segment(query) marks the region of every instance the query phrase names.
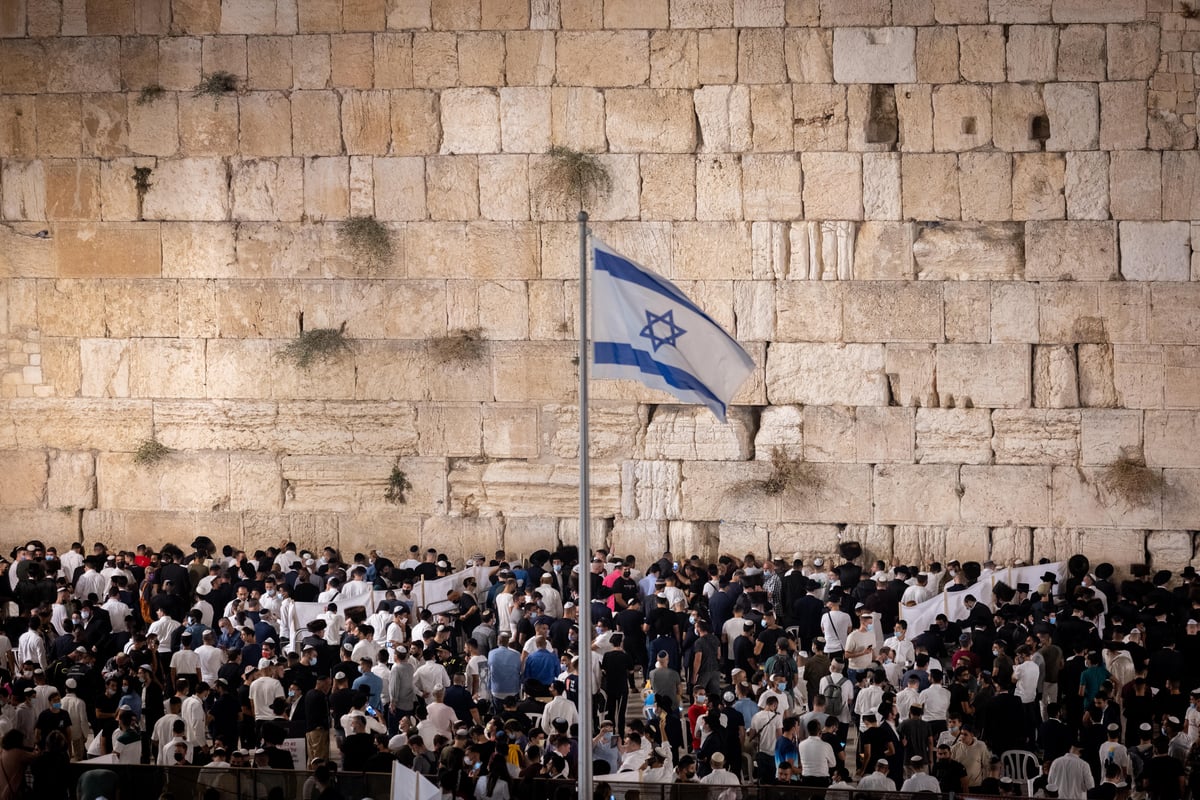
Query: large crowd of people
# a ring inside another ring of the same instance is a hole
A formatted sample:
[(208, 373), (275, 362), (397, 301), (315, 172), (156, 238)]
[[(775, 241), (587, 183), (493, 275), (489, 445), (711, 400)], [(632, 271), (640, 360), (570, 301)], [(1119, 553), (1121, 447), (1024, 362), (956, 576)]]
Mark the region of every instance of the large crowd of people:
[[(838, 791), (923, 791), (1070, 798), (1177, 800), (1200, 792), (1200, 697), (1200, 670), (1200, 589), (1191, 567), (1176, 575), (1133, 567), (1130, 578), (1116, 582), (1113, 567), (1076, 556), (1034, 586), (991, 580), (983, 601), (968, 590), (983, 576), (1001, 574), (992, 563), (863, 564), (861, 547), (851, 542), (824, 558), (662, 557), (647, 564), (600, 550), (580, 556), (576, 549), (463, 558), (413, 546), (403, 553), (308, 552), (289, 542), (250, 554), (200, 536), (189, 545), (119, 551), (74, 542), (62, 551), (33, 540), (0, 563), (0, 598), (8, 598), (7, 635), (0, 634), (0, 797), (15, 797), (24, 786), (62, 798), (69, 764), (105, 756), (119, 764), (196, 765), (216, 788), (223, 770), (240, 766), (309, 771), (302, 800), (339, 798), (337, 775), (389, 772), (396, 761), (436, 783), (446, 797), (506, 800), (538, 778), (574, 778), (580, 758), (591, 758), (595, 774), (615, 786), (660, 783), (800, 785)], [(964, 591), (961, 619), (939, 614), (929, 629), (909, 632), (904, 612), (945, 591)], [(596, 711), (591, 742), (577, 739), (580, 670), (590, 670)], [(581, 580), (590, 580), (594, 629), (581, 636), (575, 602)], [(447, 586), (444, 597), (428, 597), (425, 586)]]

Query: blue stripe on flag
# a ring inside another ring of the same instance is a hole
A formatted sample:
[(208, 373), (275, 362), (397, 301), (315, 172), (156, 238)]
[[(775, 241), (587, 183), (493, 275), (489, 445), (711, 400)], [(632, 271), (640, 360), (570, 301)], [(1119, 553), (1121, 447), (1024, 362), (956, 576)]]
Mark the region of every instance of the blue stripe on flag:
[(695, 376), (686, 371), (655, 360), (648, 352), (634, 348), (627, 343), (607, 342), (593, 342), (594, 363), (635, 367), (642, 373), (659, 376), (669, 385), (678, 389), (694, 392), (710, 400), (724, 410), (727, 405)]
[(697, 306), (676, 287), (665, 279), (639, 268), (631, 261), (610, 251), (593, 246), (594, 266), (596, 270), (607, 272), (617, 279), (631, 283), (664, 296), (681, 305), (709, 322), (723, 335), (741, 349), (734, 338), (727, 333), (715, 320)]

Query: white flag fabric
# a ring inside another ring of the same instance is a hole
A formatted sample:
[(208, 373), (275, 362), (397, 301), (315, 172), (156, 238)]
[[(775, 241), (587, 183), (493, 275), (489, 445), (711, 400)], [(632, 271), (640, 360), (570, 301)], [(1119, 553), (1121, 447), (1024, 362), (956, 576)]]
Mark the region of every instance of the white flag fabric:
[(753, 360), (736, 341), (671, 282), (593, 239), (594, 266), (592, 276), (593, 314), (593, 361), (591, 376), (600, 379), (633, 379), (655, 389), (667, 391), (684, 402), (704, 404), (724, 423), (727, 405), (755, 366)]

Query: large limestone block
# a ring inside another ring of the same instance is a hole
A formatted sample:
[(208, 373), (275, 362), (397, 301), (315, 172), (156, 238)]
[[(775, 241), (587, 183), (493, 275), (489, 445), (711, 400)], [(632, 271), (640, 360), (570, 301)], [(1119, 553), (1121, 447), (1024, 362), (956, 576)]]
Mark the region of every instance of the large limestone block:
[(933, 126), (932, 87), (928, 85), (907, 84), (898, 88), (895, 93), (898, 121), (900, 151), (907, 153), (923, 153), (933, 150)]
[(1200, 470), (1164, 470), (1165, 490), (1169, 499), (1165, 504), (1163, 527), (1185, 529), (1200, 515)]
[(917, 226), (913, 252), (920, 280), (960, 280), (964, 279), (999, 280), (1021, 277), (1025, 264), (1024, 226), (1016, 223), (995, 222), (991, 223), (928, 223)]
[(1163, 570), (1178, 572), (1191, 565), (1194, 555), (1194, 547), (1193, 532), (1185, 530), (1153, 530), (1148, 533), (1146, 539), (1146, 549), (1151, 558), (1150, 564), (1154, 571)]
[(1006, 152), (1031, 151), (1042, 149), (1042, 140), (1033, 138), (1033, 128), (1034, 120), (1046, 114), (1041, 88), (1035, 84), (997, 84), (992, 90), (993, 139), (996, 147)]
[[(100, 401), (89, 399), (63, 398), (65, 399), (10, 400), (0, 412), (0, 432), (10, 425), (15, 429), (10, 449), (34, 449), (47, 447), (76, 451), (98, 450), (105, 451), (133, 451), (151, 432), (151, 408), (149, 403), (138, 401)], [(10, 446), (6, 437), (6, 450)]]
[(229, 471), (230, 483), (230, 495), (229, 508), (234, 511), (248, 510), (277, 512), (283, 509), (284, 484), (281, 475), (279, 462), (274, 454), (253, 454), (237, 453), (230, 455)]
[[(39, 328), (44, 336), (102, 336), (104, 328), (102, 294), (99, 281), (89, 280), (61, 280), (57, 281), (38, 281), (36, 296), (36, 323), (29, 326)], [(19, 315), (13, 314), (15, 320), (20, 320)], [(13, 327), (21, 327), (16, 322)]]
[(992, 307), (991, 284), (958, 282), (946, 284), (943, 289), (945, 298), (945, 321), (946, 341), (964, 343), (990, 341), (990, 332), (992, 324)]
[(5, 218), (11, 220), (46, 220), (46, 183), (45, 164), (41, 161), (21, 162), (6, 160), (4, 172), (0, 177), (0, 187), (2, 187), (2, 204), (0, 208)]
[(232, 175), (231, 186), (233, 195), (232, 214), (234, 220), (250, 220), (299, 222), (303, 213), (303, 189), (304, 173), (302, 160), (289, 158), (277, 160), (255, 159), (246, 160), (238, 159), (231, 162)]
[(1050, 137), (1046, 142), (1046, 149), (1056, 151), (1096, 149), (1099, 141), (1099, 98), (1096, 83), (1051, 83), (1044, 88), (1044, 98), (1050, 125)]
[(722, 521), (719, 525), (719, 534), (722, 551), (741, 554), (756, 554), (760, 557), (766, 557), (769, 552), (769, 526), (760, 523), (730, 522)]
[(699, 54), (697, 33), (693, 31), (676, 31), (656, 30), (651, 33), (650, 46), (651, 71), (650, 85), (655, 88), (694, 88), (698, 83)]
[[(768, 477), (772, 471), (767, 462), (758, 462), (732, 473), (723, 470), (716, 475), (711, 474), (712, 469), (719, 466), (719, 462), (684, 462), (683, 513), (685, 519), (723, 519), (770, 522), (784, 514), (789, 521), (808, 522), (867, 522), (871, 515), (870, 498), (871, 474), (869, 465), (843, 464), (813, 464), (811, 482), (788, 484), (780, 495), (767, 495), (756, 485), (747, 485), (747, 481), (760, 481)], [(710, 479), (715, 487), (727, 487), (724, 492), (708, 492), (703, 488)]]
[(539, 453), (538, 409), (530, 406), (501, 406), (489, 405), (484, 408), (482, 422), (483, 448), (485, 455), (494, 458), (535, 458)]
[[(742, 177), (740, 161), (736, 155), (715, 155), (698, 158), (696, 165), (696, 217), (700, 220), (735, 220), (742, 218)], [(800, 181), (797, 174), (797, 186)]]
[(159, 277), (162, 261), (159, 226), (152, 223), (81, 223), (55, 225), (54, 245), (59, 264), (58, 275), (65, 278)]
[(1085, 466), (1103, 466), (1113, 463), (1124, 453), (1143, 452), (1142, 428), (1143, 412), (1136, 410), (1107, 410), (1085, 409), (1081, 411), (1080, 462)]
[(168, 223), (161, 226), (161, 246), (164, 277), (205, 279), (214, 278), (231, 278), (239, 275), (236, 252), (235, 231), (233, 226), (209, 223)]
[(794, 83), (829, 83), (833, 81), (832, 51), (832, 30), (815, 28), (801, 28), (793, 27), (785, 30), (785, 59), (789, 80)]
[(912, 408), (934, 403), (934, 372), (935, 358), (934, 345), (915, 345), (889, 344), (887, 347), (885, 368), (889, 384), (890, 403)]
[(201, 158), (188, 158), (159, 162), (153, 173), (153, 179), (144, 199), (144, 216), (151, 219), (216, 221), (228, 219), (230, 210), (228, 166), (221, 159)]
[(1121, 276), (1128, 281), (1188, 281), (1190, 277), (1191, 248), (1190, 225), (1185, 222), (1120, 222), (1121, 244)]
[[(320, 512), (275, 513), (246, 511), (239, 516), (243, 529), (243, 546), (251, 549), (277, 546), (281, 540), (294, 541), (301, 550), (307, 549), (314, 552), (319, 552), (332, 541), (336, 541), (338, 535), (339, 519), (345, 515)], [(410, 541), (416, 538), (416, 531), (402, 527), (396, 533)]]
[(996, 463), (1034, 465), (1048, 464), (1067, 465), (1077, 463), (1080, 452), (1080, 412), (1072, 410), (1001, 410), (992, 413), (994, 434), (992, 442)]
[[(633, 520), (618, 518), (615, 522), (611, 532), (609, 545), (614, 552), (632, 554), (638, 557), (639, 563), (648, 563), (657, 559), (662, 553), (670, 550), (669, 523), (664, 520)], [(509, 529), (506, 533), (506, 542), (512, 538), (512, 527), (518, 520), (509, 520)], [(543, 543), (537, 547), (545, 547)]]
[[(397, 542), (409, 543), (419, 541), (422, 518), (401, 506), (382, 509), (374, 509), (355, 514), (346, 513), (337, 515), (336, 520), (338, 546), (341, 552), (352, 553), (366, 553), (375, 548), (381, 555), (392, 557), (397, 554)], [(455, 554), (456, 563), (462, 552)]]
[(504, 66), (505, 49), (503, 34), (487, 31), (486, 33), (459, 33), (458, 38), (459, 85), (499, 87), (504, 82)]
[[(853, 277), (863, 280), (912, 280), (915, 276), (915, 266), (912, 254), (912, 246), (917, 229), (913, 223), (901, 222), (866, 222), (858, 227), (854, 248)], [(864, 166), (870, 163), (868, 153), (864, 158)], [(868, 194), (867, 200), (868, 214), (871, 202)], [(899, 190), (899, 178), (897, 174), (897, 190)], [(897, 159), (896, 166), (898, 172), (899, 164)], [(899, 210), (898, 195), (896, 199)]]
[(1193, 408), (1196, 404), (1194, 400), (1200, 390), (1200, 351), (1193, 347), (1184, 348), (1167, 348), (1164, 353), (1165, 369), (1165, 407), (1170, 408)]
[(1052, 483), (1051, 518), (1053, 524), (1076, 524), (1092, 526), (1123, 528), (1162, 528), (1162, 494), (1156, 493), (1149, 505), (1139, 505), (1112, 491), (1105, 482), (1103, 468), (1053, 467)]
[(936, 87), (933, 93), (934, 124), (934, 148), (939, 151), (967, 151), (990, 145), (992, 137), (992, 115), (990, 91), (987, 86), (950, 84)]
[[(477, 509), (482, 516), (534, 516), (578, 513), (578, 469), (573, 465), (533, 464), (521, 461), (498, 461), (482, 465), (456, 465), (448, 475), (449, 504), (451, 509)], [(591, 507), (594, 514), (613, 517), (619, 510), (620, 470), (616, 464), (608, 465), (594, 465), (591, 474)]]
[(416, 444), (419, 454), (424, 456), (441, 455), (452, 457), (477, 457), (482, 455), (482, 407), (476, 403), (424, 403), (416, 406)]
[(1059, 33), (1058, 29), (1050, 26), (1016, 25), (1009, 28), (1007, 44), (1007, 77), (1009, 82), (1050, 82), (1056, 79), (1057, 55)]
[(1065, 215), (1065, 159), (1061, 154), (1049, 153), (1022, 153), (1014, 156), (1013, 185), (1013, 218), (1019, 220), (1062, 219)]
[(1116, 224), (1111, 222), (1057, 221), (1032, 221), (1025, 226), (1026, 279), (1042, 281), (1050, 280), (1101, 281), (1112, 280), (1117, 274)]
[(1052, 9), (1052, 18), (1055, 23), (1072, 22), (1128, 22), (1140, 20), (1144, 17), (1147, 5), (1145, 0), (1114, 0), (1099, 4), (1083, 0), (1055, 0)]
[(803, 438), (803, 410), (800, 406), (788, 405), (772, 405), (763, 409), (754, 441), (756, 460), (767, 460), (777, 447), (790, 457), (796, 457), (802, 454)]
[(961, 559), (971, 558), (970, 553), (983, 557), (986, 553), (987, 529), (976, 526), (896, 525), (892, 537), (892, 559), (890, 563), (924, 564), (953, 557)]
[(621, 31), (564, 31), (557, 36), (556, 51), (556, 82), (563, 86), (619, 87), (644, 85), (649, 78), (650, 68), (648, 31), (643, 30), (625, 30)]
[(957, 220), (961, 214), (957, 165), (957, 158), (952, 154), (906, 154), (902, 157), (902, 191), (903, 213), (906, 218), (921, 220)]
[(978, 407), (991, 408), (1028, 408), (1031, 401), (1031, 353), (1028, 345), (1014, 344), (981, 345), (975, 344), (945, 344), (937, 347), (937, 389), (944, 406), (952, 396), (956, 404), (968, 402)]
[(479, 179), (477, 158), (470, 156), (440, 156), (426, 159), (427, 206), (430, 218), (434, 220), (473, 220), (479, 217)]
[[(22, 546), (31, 539), (37, 538), (45, 542), (65, 543), (75, 541), (80, 538), (78, 514), (54, 510), (12, 509), (0, 515), (0, 545), (8, 551), (15, 547)], [(61, 548), (66, 544), (57, 544)]]
[(964, 79), (974, 82), (1003, 83), (1005, 74), (1005, 37), (1001, 25), (970, 25), (958, 27), (959, 69)]
[(1011, 159), (1008, 153), (964, 153), (959, 156), (959, 182), (962, 216), (964, 220), (1006, 220), (1011, 218), (1012, 201), (1011, 194)]
[(100, 216), (100, 184), (98, 163), (91, 160), (83, 161), (53, 160), (45, 164), (45, 204), (46, 220), (90, 220)]
[(751, 242), (750, 227), (742, 223), (718, 222), (697, 222), (693, 223), (677, 223), (671, 227), (671, 278), (679, 280), (717, 280), (749, 277)]
[(986, 409), (954, 409), (920, 408), (915, 411), (915, 426), (916, 444), (914, 454), (918, 464), (992, 464), (992, 430), (991, 413)]
[(1074, 220), (1107, 220), (1110, 216), (1109, 205), (1108, 155), (1102, 152), (1068, 153), (1065, 182), (1067, 218)]
[(914, 430), (916, 410), (908, 408), (862, 407), (856, 413), (855, 451), (857, 460), (866, 463), (912, 463), (914, 459)]
[(1149, 341), (1161, 343), (1200, 344), (1200, 319), (1195, 312), (1200, 296), (1200, 291), (1190, 285), (1178, 284), (1162, 284), (1152, 286), (1151, 292)]
[(432, 154), (438, 152), (441, 138), (441, 125), (437, 93), (417, 90), (396, 90), (391, 92), (392, 153), (398, 156)]
[(1152, 77), (1159, 64), (1160, 52), (1160, 25), (1135, 17), (1130, 24), (1112, 24), (1107, 26), (1108, 79), (1113, 80), (1133, 80), (1142, 81)]
[(605, 93), (607, 134), (612, 152), (692, 152), (696, 145), (696, 125), (691, 92), (679, 90), (617, 89)]
[(1101, 526), (1084, 528), (1063, 526), (1035, 528), (1033, 532), (1033, 552), (1039, 557), (1045, 557), (1052, 561), (1064, 561), (1076, 554), (1087, 556), (1093, 565), (1104, 562), (1112, 563), (1120, 575), (1127, 574), (1129, 565), (1146, 563), (1146, 530), (1123, 530)]
[(181, 95), (179, 101), (180, 154), (193, 157), (230, 155), (238, 149), (238, 99), (221, 95), (214, 98)]
[(485, 219), (501, 221), (522, 221), (530, 218), (530, 199), (528, 161), (523, 155), (501, 155), (497, 156), (480, 156), (479, 161), (480, 184), (492, 190), (483, 192), (480, 198), (480, 214)]
[[(902, 211), (901, 194), (901, 159), (897, 153), (864, 153), (863, 158), (863, 192), (864, 218), (870, 220), (900, 220)], [(860, 236), (862, 231), (867, 226), (860, 226)]]
[[(869, 561), (881, 559), (890, 564), (893, 558), (894, 532), (893, 526), (872, 524), (861, 525), (857, 524), (845, 525), (843, 531), (839, 536), (839, 541), (857, 541), (863, 546), (863, 558)], [(838, 556), (832, 558), (826, 557), (826, 568), (837, 563)]]
[(742, 199), (745, 219), (758, 220), (793, 220), (802, 216), (801, 172), (800, 160), (792, 154), (773, 154), (755, 155), (747, 154), (741, 159)]
[(43, 450), (31, 451), (5, 452), (2, 457), (6, 468), (0, 475), (0, 508), (41, 507), (46, 501), (48, 472), (47, 455)]
[(628, 518), (660, 520), (673, 520), (681, 518), (681, 463), (676, 461), (658, 461), (639, 460), (622, 462), (621, 467), (621, 514)]
[(341, 107), (342, 121), (342, 134), (346, 152), (350, 154), (387, 155), (391, 136), (390, 105), (388, 93), (381, 91), (349, 91), (344, 94)]
[(935, 84), (956, 82), (959, 77), (959, 56), (957, 31), (952, 28), (925, 27), (919, 29), (916, 47), (916, 55), (918, 79), (922, 82)]
[(551, 91), (549, 87), (505, 87), (500, 90), (500, 120), (503, 151), (507, 153), (542, 153), (549, 148), (551, 140)]
[(1161, 218), (1162, 177), (1160, 153), (1143, 151), (1116, 151), (1110, 154), (1110, 203), (1112, 215), (1115, 219), (1156, 220)]
[(990, 537), (990, 558), (998, 564), (1014, 564), (1018, 561), (1032, 564), (1032, 546), (1033, 530), (1028, 527), (1006, 527), (993, 527)]
[(752, 443), (751, 418), (748, 409), (733, 409), (726, 423), (721, 425), (705, 408), (692, 406), (679, 407), (659, 406), (650, 420), (645, 433), (645, 458), (661, 460), (671, 459), (688, 460), (745, 460), (750, 456)]
[(1169, 152), (1163, 154), (1163, 219), (1178, 220), (1191, 220), (1200, 215), (1200, 153), (1192, 152)]
[[(814, 462), (855, 461), (856, 433), (856, 410), (852, 407), (836, 405), (834, 406), (815, 406), (805, 409), (804, 430), (804, 460)], [(773, 456), (773, 452), (760, 451), (756, 453), (757, 460), (770, 460)]]
[(734, 312), (736, 323), (735, 338), (742, 340), (770, 341), (775, 329), (775, 284), (769, 281), (740, 281), (734, 284)]
[(755, 28), (740, 31), (738, 51), (738, 84), (780, 84), (786, 80), (786, 72), (783, 31), (779, 29)]
[(844, 297), (844, 339), (850, 342), (939, 342), (943, 340), (943, 297), (941, 284), (896, 284), (892, 282), (864, 282), (856, 281), (848, 285)]
[(716, 85), (699, 87), (693, 94), (694, 113), (697, 121), (702, 152), (738, 152), (750, 149), (753, 130), (751, 122), (751, 94), (749, 88), (743, 86)]
[(537, 262), (537, 244), (536, 231), (528, 225), (498, 222), (456, 223), (442, 222), (413, 225), (408, 228), (408, 242), (406, 248), (406, 265), (409, 276), (425, 278), (536, 278)]
[(120, 74), (119, 39), (112, 36), (66, 36), (64, 31), (64, 37), (45, 40), (45, 59), (40, 68), (45, 71), (46, 89), (54, 93), (79, 92), (114, 92), (120, 90)]
[(446, 89), (440, 96), (442, 140), (440, 152), (444, 154), (467, 153), (498, 153), (501, 149), (500, 100), (498, 91), (488, 88)]
[(130, 392), (133, 397), (187, 397), (198, 398), (204, 396), (204, 342), (199, 340), (145, 339), (135, 339), (131, 341), (130, 358)]
[(505, 526), (505, 519), (496, 517), (471, 517), (434, 515), (423, 519), (421, 523), (420, 544), (421, 548), (432, 548), (447, 554), (459, 554), (481, 552), (493, 552), (502, 545)]
[(1118, 346), (1113, 348), (1113, 381), (1118, 401), (1115, 405), (1128, 408), (1161, 408), (1164, 403), (1164, 367), (1161, 348), (1140, 346)]
[(1034, 407), (1063, 408), (1075, 408), (1079, 406), (1079, 398), (1075, 348), (1067, 346), (1040, 346), (1035, 348), (1033, 369)]
[(1098, 25), (1071, 25), (1061, 29), (1059, 46), (1057, 74), (1060, 81), (1101, 81), (1105, 79), (1105, 29)]
[[(384, 497), (395, 460), (388, 456), (306, 456), (284, 455), (280, 461), (280, 472), (283, 482), (283, 507), (285, 511), (317, 511), (354, 512), (372, 508), (385, 508), (388, 502)], [(405, 510), (411, 513), (437, 514), (445, 507), (445, 459), (401, 458), (397, 464), (413, 487), (406, 492)]]
[(127, 341), (108, 339), (81, 339), (79, 343), (82, 376), (81, 381), (81, 395), (87, 397), (129, 397), (129, 349)]
[(228, 455), (222, 453), (172, 453), (150, 466), (134, 464), (133, 455), (126, 453), (101, 453), (96, 465), (98, 504), (100, 508), (143, 510), (228, 511), (229, 497)]
[(950, 465), (879, 465), (874, 468), (872, 487), (875, 523), (921, 524), (954, 524), (959, 522), (959, 467)]
[(95, 459), (92, 453), (80, 452), (58, 451), (50, 454), (48, 479), (46, 485), (46, 504), (48, 508), (58, 509), (69, 506), (73, 508), (94, 508), (96, 503)]
[(1151, 467), (1200, 467), (1200, 455), (1196, 451), (1195, 445), (1200, 427), (1200, 414), (1189, 411), (1147, 411), (1145, 415), (1145, 463)]
[(771, 555), (776, 558), (782, 558), (790, 563), (797, 558), (809, 565), (815, 557), (822, 557), (831, 564), (836, 560), (837, 547), (841, 537), (841, 528), (836, 525), (782, 522), (771, 526), (769, 540)]
[(1137, 284), (1113, 283), (1070, 283), (1044, 284), (1038, 289), (1039, 338), (1044, 343), (1141, 343), (1147, 341), (1146, 322), (1150, 304), (1145, 287)]
[(1148, 133), (1145, 111), (1147, 107), (1147, 89), (1145, 81), (1102, 82), (1099, 86), (1100, 110), (1100, 122), (1099, 145), (1103, 150), (1136, 150), (1145, 147)]
[(498, 401), (534, 400), (538, 401), (565, 402), (574, 398), (578, 389), (577, 376), (572, 368), (573, 348), (566, 348), (557, 343), (541, 343), (526, 342), (509, 344), (496, 352), (494, 358), (492, 392)]
[(790, 231), (791, 252), (789, 256), (788, 277), (795, 279), (826, 280), (848, 280), (853, 277), (856, 239), (855, 234), (856, 222), (838, 221), (792, 223)]
[(802, 157), (804, 211), (807, 218), (821, 220), (861, 220), (863, 216), (862, 187), (862, 167), (861, 156), (853, 153), (829, 153), (805, 152)]
[[(641, 453), (648, 408), (637, 403), (598, 403), (593, 401), (590, 405), (588, 437), (591, 457), (600, 460), (631, 459)], [(572, 460), (578, 458), (579, 446), (579, 417), (577, 405), (551, 405), (543, 406), (541, 430), (546, 452), (560, 459)]]
[(833, 70), (835, 80), (839, 83), (879, 83), (883, 84), (912, 83), (917, 80), (916, 59), (916, 28), (836, 28), (834, 32), (833, 51)]
[(860, 344), (841, 345), (796, 343), (770, 345), (766, 367), (767, 392), (772, 404), (793, 403), (821, 405), (887, 405), (887, 380), (884, 371), (884, 349), (882, 345)]

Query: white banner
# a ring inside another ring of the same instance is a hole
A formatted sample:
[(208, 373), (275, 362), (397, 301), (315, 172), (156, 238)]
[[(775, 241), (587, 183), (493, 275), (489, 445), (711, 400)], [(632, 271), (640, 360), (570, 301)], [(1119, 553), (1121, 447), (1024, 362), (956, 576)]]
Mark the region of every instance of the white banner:
[(294, 768), (300, 770), (307, 770), (308, 766), (308, 762), (306, 740), (303, 738), (289, 738), (284, 740), (280, 746), (282, 750), (289, 752), (292, 756)]
[(419, 773), (396, 762), (393, 764), (392, 779), (391, 800), (440, 800), (442, 795), (440, 789)]
[(1002, 582), (1014, 589), (1021, 583), (1029, 584), (1031, 590), (1041, 583), (1042, 576), (1048, 571), (1056, 574), (1058, 581), (1052, 593), (1056, 594), (1066, 575), (1066, 562), (1055, 563), (1005, 568), (983, 574), (980, 581), (962, 591), (946, 591), (916, 606), (900, 608), (900, 618), (908, 623), (907, 639), (912, 639), (933, 627), (937, 615), (944, 613), (950, 621), (965, 619), (968, 614), (964, 600), (968, 594), (990, 609), (994, 608), (993, 586)]

